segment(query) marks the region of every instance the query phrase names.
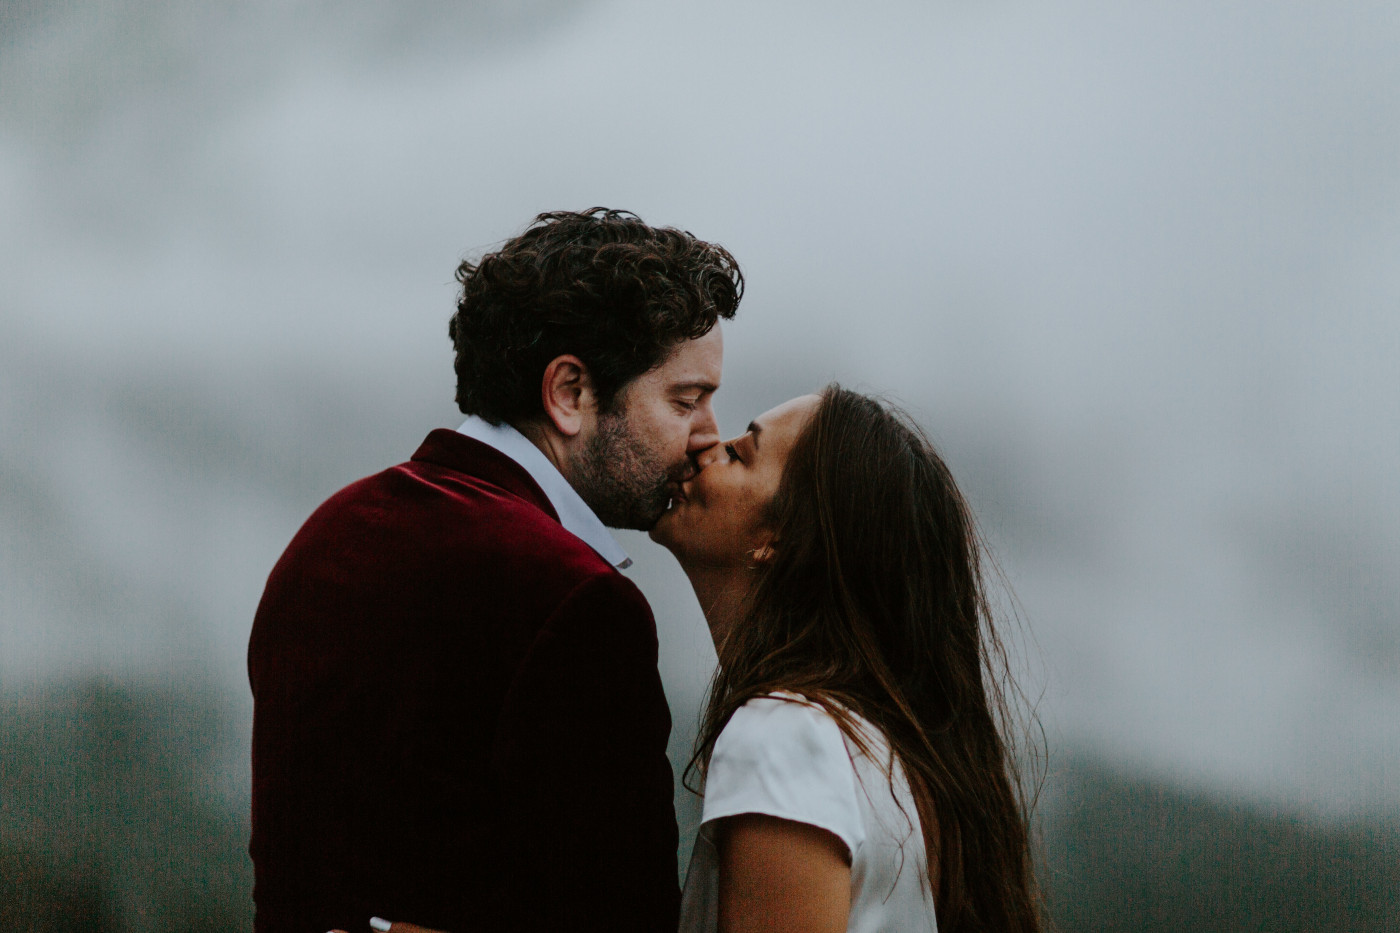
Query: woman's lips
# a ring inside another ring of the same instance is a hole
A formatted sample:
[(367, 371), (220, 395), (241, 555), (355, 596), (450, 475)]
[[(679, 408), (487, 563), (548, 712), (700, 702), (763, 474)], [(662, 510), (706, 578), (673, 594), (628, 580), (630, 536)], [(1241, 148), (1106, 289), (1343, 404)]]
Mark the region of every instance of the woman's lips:
[(687, 491), (688, 483), (680, 483), (673, 487), (671, 493), (671, 498), (667, 508), (672, 509), (687, 500)]

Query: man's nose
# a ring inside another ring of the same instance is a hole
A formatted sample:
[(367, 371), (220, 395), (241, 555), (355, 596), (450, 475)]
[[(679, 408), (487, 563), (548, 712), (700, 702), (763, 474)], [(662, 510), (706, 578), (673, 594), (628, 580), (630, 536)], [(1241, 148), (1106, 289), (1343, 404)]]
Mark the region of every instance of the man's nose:
[(687, 452), (693, 457), (718, 445), (721, 439), (719, 433), (716, 419), (712, 409), (707, 404), (702, 411), (697, 413), (697, 418), (692, 424), (687, 447)]
[(722, 445), (717, 441), (710, 446), (692, 454), (691, 457), (698, 470), (703, 470), (710, 464), (721, 459), (725, 456)]

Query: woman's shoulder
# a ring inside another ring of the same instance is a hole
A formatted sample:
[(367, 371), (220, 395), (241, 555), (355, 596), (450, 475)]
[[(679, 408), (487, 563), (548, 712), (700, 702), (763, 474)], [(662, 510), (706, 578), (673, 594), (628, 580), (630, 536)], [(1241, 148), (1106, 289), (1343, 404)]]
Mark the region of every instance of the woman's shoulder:
[(830, 713), (819, 703), (795, 692), (783, 690), (762, 694), (750, 698), (736, 710), (733, 718), (747, 718), (760, 720), (775, 717), (782, 721), (790, 720), (794, 722), (814, 717), (832, 719)]
[(788, 691), (777, 691), (751, 698), (735, 711), (722, 733), (730, 733), (732, 739), (740, 736), (770, 739), (777, 735), (819, 741), (834, 748), (840, 745), (851, 759), (865, 755), (879, 761), (889, 757), (888, 744), (883, 732), (872, 723), (852, 710), (832, 701), (830, 707), (800, 694)]
[(845, 744), (839, 722), (823, 705), (798, 694), (783, 691), (750, 698), (734, 712), (717, 739), (716, 753), (746, 748), (753, 753), (768, 756), (806, 751), (810, 756), (836, 754), (840, 758), (846, 758)]
[(703, 820), (707, 822), (742, 813), (759, 813), (814, 825), (835, 833), (853, 852), (865, 838), (856, 796), (856, 775), (838, 722), (820, 705), (793, 694), (776, 694), (750, 699), (734, 713), (716, 741), (707, 770)]

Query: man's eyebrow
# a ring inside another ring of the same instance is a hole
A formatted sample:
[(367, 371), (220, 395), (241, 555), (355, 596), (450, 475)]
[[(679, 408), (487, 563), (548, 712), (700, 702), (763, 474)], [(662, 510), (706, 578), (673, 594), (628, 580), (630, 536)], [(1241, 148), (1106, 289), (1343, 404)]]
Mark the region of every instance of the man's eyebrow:
[(678, 392), (690, 390), (698, 391), (702, 393), (713, 393), (717, 391), (718, 387), (716, 384), (702, 380), (698, 381), (678, 383), (672, 386), (672, 391)]
[(758, 438), (762, 430), (761, 426), (752, 421), (747, 425), (747, 430), (752, 436), (752, 443), (756, 451), (759, 446)]

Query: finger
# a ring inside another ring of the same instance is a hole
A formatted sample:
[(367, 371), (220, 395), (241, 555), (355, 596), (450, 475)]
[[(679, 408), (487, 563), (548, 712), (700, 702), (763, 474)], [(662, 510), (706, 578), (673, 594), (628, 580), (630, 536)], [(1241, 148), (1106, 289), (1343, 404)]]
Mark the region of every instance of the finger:
[(376, 917), (370, 919), (370, 928), (378, 933), (441, 933), (441, 931), (436, 931), (413, 924), (404, 922), (392, 922)]

